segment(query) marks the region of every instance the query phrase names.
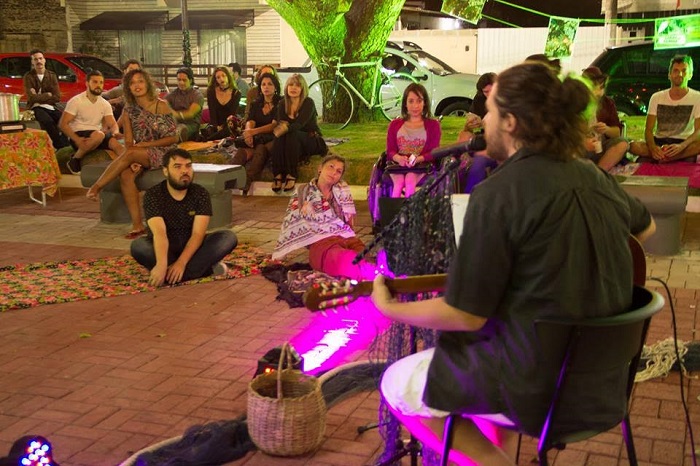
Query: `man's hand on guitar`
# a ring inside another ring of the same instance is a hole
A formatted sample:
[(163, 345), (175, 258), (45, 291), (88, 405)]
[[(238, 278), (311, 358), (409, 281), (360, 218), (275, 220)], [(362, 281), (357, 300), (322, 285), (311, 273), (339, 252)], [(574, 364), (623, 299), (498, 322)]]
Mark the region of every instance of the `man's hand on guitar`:
[(389, 304), (394, 301), (394, 300), (388, 288), (385, 284), (385, 277), (379, 273), (375, 278), (373, 282), (373, 289), (371, 297), (373, 302), (378, 309), (383, 313)]

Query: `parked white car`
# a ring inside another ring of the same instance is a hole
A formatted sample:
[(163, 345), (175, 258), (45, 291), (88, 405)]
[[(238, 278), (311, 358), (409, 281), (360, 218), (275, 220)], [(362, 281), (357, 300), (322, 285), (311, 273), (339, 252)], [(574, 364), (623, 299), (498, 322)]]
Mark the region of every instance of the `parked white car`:
[[(435, 116), (444, 115), (464, 116), (468, 111), (476, 91), (477, 75), (458, 72), (440, 59), (421, 49), (417, 44), (410, 42), (388, 42), (382, 62), (382, 66), (386, 70), (409, 74), (428, 91), (431, 101), (431, 111)], [(297, 67), (279, 68), (278, 73), (282, 87), (288, 77), (295, 73), (302, 74), (310, 86), (318, 79), (318, 73), (314, 66), (308, 58), (303, 66)]]

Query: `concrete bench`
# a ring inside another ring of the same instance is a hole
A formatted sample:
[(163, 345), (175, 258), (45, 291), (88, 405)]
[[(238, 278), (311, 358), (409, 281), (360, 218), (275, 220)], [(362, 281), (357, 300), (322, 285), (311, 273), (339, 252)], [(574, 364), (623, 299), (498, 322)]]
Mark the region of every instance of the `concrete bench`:
[[(227, 226), (231, 223), (232, 213), (232, 198), (231, 189), (245, 187), (246, 175), (244, 167), (237, 165), (219, 165), (203, 163), (194, 163), (195, 182), (205, 187), (211, 196), (213, 213), (208, 228), (215, 228)], [(131, 223), (131, 218), (121, 193), (119, 179), (115, 179), (104, 187), (100, 192), (100, 213), (101, 221), (105, 223)], [(109, 162), (102, 162), (83, 166), (81, 172), (81, 182), (84, 187), (91, 187), (102, 174)], [(166, 179), (160, 169), (148, 170), (137, 177), (136, 183), (139, 190), (144, 191)]]
[(657, 227), (655, 235), (645, 241), (644, 247), (647, 252), (657, 255), (673, 255), (679, 253), (681, 246), (682, 224), (688, 198), (689, 178), (677, 177), (631, 176), (623, 179), (618, 178), (622, 187), (626, 192), (640, 200), (647, 208), (654, 218)]

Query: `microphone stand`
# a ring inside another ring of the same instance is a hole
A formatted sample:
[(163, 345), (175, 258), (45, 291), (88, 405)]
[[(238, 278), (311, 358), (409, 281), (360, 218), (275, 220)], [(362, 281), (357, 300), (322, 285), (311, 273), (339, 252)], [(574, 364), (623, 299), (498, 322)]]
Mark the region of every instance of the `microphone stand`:
[[(356, 264), (390, 233), (406, 222), (406, 217), (411, 207), (417, 203), (423, 203), (429, 195), (433, 191), (442, 183), (444, 179), (460, 166), (460, 160), (452, 156), (447, 156), (438, 174), (429, 184), (418, 191), (411, 197), (405, 200), (398, 212), (388, 225), (384, 227), (376, 234), (374, 239), (355, 257), (352, 264)], [(422, 447), (416, 438), (412, 434), (407, 442), (399, 440), (393, 454), (376, 466), (387, 466), (392, 465), (405, 456), (410, 456), (410, 466), (417, 466), (417, 459), (421, 452)], [(415, 327), (409, 325), (409, 354), (415, 354), (417, 350), (417, 331)], [(382, 426), (385, 424), (371, 423), (357, 428), (357, 433), (361, 434), (368, 430)]]
[(450, 175), (456, 168), (460, 166), (460, 162), (457, 158), (450, 156), (443, 162), (443, 166), (437, 176), (426, 186), (422, 188), (409, 198), (405, 200), (398, 212), (389, 224), (382, 228), (362, 251), (356, 255), (352, 262), (354, 264), (359, 263), (377, 244), (383, 240), (385, 235), (399, 227), (400, 224), (405, 223), (406, 219), (406, 215), (412, 205), (422, 202), (427, 198), (428, 194), (436, 189), (448, 175)]

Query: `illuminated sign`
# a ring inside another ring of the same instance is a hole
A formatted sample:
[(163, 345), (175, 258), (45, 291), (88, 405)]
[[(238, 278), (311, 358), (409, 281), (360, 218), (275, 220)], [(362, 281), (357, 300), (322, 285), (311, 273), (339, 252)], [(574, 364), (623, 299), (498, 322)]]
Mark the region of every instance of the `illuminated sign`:
[(695, 46), (700, 45), (700, 15), (696, 14), (692, 15), (663, 18), (656, 18), (655, 24), (654, 49), (663, 49), (687, 46)]

